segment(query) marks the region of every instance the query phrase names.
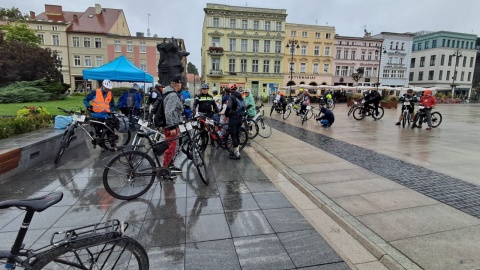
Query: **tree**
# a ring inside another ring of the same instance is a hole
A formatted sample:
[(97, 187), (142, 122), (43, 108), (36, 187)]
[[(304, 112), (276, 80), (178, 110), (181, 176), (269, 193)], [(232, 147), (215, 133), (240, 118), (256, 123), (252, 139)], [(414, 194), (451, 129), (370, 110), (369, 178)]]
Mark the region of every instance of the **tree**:
[(25, 43), (32, 45), (37, 45), (40, 43), (41, 39), (42, 38), (38, 37), (33, 29), (30, 29), (26, 23), (10, 23), (12, 24), (5, 25), (0, 27), (0, 30), (4, 30), (6, 31), (5, 38), (7, 41), (17, 41)]
[(10, 8), (12, 9), (4, 8), (0, 8), (0, 18), (7, 17), (8, 17), (9, 20), (22, 20), (22, 21), (27, 19), (30, 17), (26, 14), (22, 14), (20, 10), (18, 8), (14, 7)]
[(358, 86), (358, 81), (363, 77), (364, 73), (364, 68), (362, 67), (358, 67), (360, 68), (357, 68), (355, 73), (352, 74), (352, 78), (357, 84)]
[(188, 61), (187, 68), (187, 73), (198, 75), (199, 74), (197, 69), (193, 63), (189, 62)]

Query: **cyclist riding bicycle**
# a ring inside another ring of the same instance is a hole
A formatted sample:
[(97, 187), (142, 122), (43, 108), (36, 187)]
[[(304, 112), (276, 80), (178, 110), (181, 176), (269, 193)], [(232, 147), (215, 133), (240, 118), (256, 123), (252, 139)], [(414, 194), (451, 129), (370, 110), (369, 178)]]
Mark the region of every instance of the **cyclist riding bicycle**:
[(414, 93), (413, 89), (408, 89), (406, 94), (403, 94), (402, 97), (399, 98), (399, 102), (409, 102), (412, 104), (408, 105), (402, 105), (402, 107), (398, 122), (394, 125), (400, 125), (403, 117), (403, 112), (406, 108), (408, 106), (410, 120), (413, 121), (414, 115), (414, 103), (418, 102), (418, 98)]
[(310, 104), (310, 95), (309, 97), (308, 92), (305, 88), (300, 96), (298, 100), (299, 103), (300, 101), (301, 108), (299, 113), (301, 114), (305, 114), (307, 106), (311, 105)]
[(381, 96), (379, 92), (376, 90), (370, 90), (370, 93), (366, 95), (364, 99), (365, 99), (364, 108), (365, 106), (365, 112), (368, 112), (367, 108), (369, 107), (367, 106), (373, 107), (369, 105), (371, 104), (374, 104), (375, 111), (375, 115), (377, 116), (379, 115), (378, 108), (379, 104), (381, 100)]

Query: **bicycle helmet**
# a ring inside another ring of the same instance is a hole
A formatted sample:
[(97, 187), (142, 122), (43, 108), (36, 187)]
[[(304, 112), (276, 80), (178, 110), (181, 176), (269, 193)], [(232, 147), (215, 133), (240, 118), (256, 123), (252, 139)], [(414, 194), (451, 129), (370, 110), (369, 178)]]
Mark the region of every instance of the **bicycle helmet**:
[(112, 89), (113, 87), (113, 85), (111, 81), (107, 79), (105, 79), (102, 83), (103, 87), (107, 89)]
[(201, 85), (201, 89), (209, 89), (209, 85), (206, 83), (205, 83)]
[(413, 89), (409, 89), (408, 88), (407, 93), (413, 93), (414, 92)]
[(279, 92), (279, 95), (282, 96), (284, 95), (283, 92)]
[(246, 89), (245, 92), (246, 93), (250, 93), (252, 91), (250, 89)]

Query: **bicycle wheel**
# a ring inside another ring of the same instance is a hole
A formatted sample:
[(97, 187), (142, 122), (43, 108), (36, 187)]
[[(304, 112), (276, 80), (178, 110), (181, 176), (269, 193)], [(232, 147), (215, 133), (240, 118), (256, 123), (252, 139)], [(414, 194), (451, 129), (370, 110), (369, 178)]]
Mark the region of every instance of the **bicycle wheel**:
[(108, 233), (108, 234), (93, 236), (58, 246), (37, 255), (31, 265), (33, 269), (42, 269), (46, 270), (61, 269), (120, 269), (149, 270), (149, 261), (147, 253), (140, 243), (130, 237), (122, 236), (118, 233)]
[(258, 127), (258, 133), (261, 137), (266, 138), (267, 138), (272, 134), (272, 130), (271, 125), (267, 119), (262, 117), (263, 118), (260, 118), (255, 122), (257, 127)]
[(192, 143), (191, 152), (193, 162), (202, 181), (205, 185), (209, 185), (209, 178), (207, 170), (207, 166), (206, 166), (203, 154), (200, 150), (197, 143), (195, 142)]
[(248, 132), (248, 137), (250, 140), (255, 138), (259, 133), (259, 129), (258, 120), (256, 121), (250, 121), (250, 126), (246, 128)]
[(378, 114), (377, 116), (373, 110), (372, 109), (372, 114), (374, 119), (379, 120), (384, 116), (384, 111), (383, 107), (378, 107)]
[(356, 107), (353, 105), (352, 105), (348, 112), (348, 115), (346, 116), (350, 116), (353, 112)]
[(353, 117), (357, 120), (361, 120), (365, 118), (365, 113), (363, 107), (358, 107), (354, 109), (353, 113)]
[(57, 153), (56, 157), (54, 161), (54, 164), (58, 164), (59, 163), (62, 156), (63, 156), (64, 152), (69, 145), (72, 135), (73, 137), (74, 132), (73, 127), (71, 129), (70, 126), (68, 130), (66, 133), (62, 138), (62, 140), (60, 144), (60, 147)]
[[(246, 128), (241, 127), (240, 129), (239, 144), (239, 148), (240, 152), (246, 145), (248, 141), (248, 132), (244, 129)], [(234, 152), (233, 145), (232, 135), (229, 132), (227, 139), (226, 137), (226, 141), (225, 145), (227, 150), (232, 153)]]
[(100, 136), (99, 137), (99, 141), (100, 139), (99, 145), (106, 150), (111, 151), (116, 151), (117, 147), (120, 145), (124, 145), (128, 144), (129, 141), (131, 136), (131, 131), (129, 130), (125, 133), (114, 133), (109, 130), (110, 129), (104, 128)]
[(155, 165), (155, 161), (146, 153), (135, 150), (122, 153), (114, 157), (106, 166), (103, 173), (103, 184), (107, 192), (112, 196), (119, 199), (126, 200), (134, 199), (144, 194), (152, 185), (155, 179), (157, 170)]
[(291, 109), (292, 108), (288, 107), (283, 115), (283, 119), (286, 120), (289, 116), (291, 113)]
[(203, 131), (197, 133), (193, 136), (191, 140), (194, 142), (196, 142), (201, 152), (204, 152), (206, 148), (208, 145), (210, 139), (207, 131), (203, 130)]
[(313, 109), (309, 109), (311, 110), (308, 110), (305, 112), (306, 120), (308, 120), (312, 118), (313, 114)]
[(411, 127), (412, 129), (416, 127), (416, 124), (419, 120), (420, 116), (421, 115), (417, 112), (414, 117), (413, 124), (412, 122), (412, 127)]
[(435, 128), (439, 126), (441, 124), (442, 120), (442, 115), (438, 112), (433, 112), (431, 115), (431, 117), (432, 127)]
[(402, 120), (402, 126), (404, 129), (407, 121), (407, 114), (404, 110)]
[(327, 109), (332, 110), (334, 110), (335, 106), (335, 104), (332, 100), (331, 102), (327, 102)]

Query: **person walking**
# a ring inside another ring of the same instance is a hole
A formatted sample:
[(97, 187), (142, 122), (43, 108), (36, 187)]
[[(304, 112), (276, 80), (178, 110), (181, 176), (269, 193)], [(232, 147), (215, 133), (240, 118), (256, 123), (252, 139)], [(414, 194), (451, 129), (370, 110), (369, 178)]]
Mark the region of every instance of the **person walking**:
[(240, 131), (242, 124), (242, 118), (246, 113), (246, 106), (241, 93), (237, 89), (236, 85), (232, 84), (228, 90), (230, 93), (228, 100), (226, 102), (226, 106), (225, 115), (229, 118), (228, 127), (229, 132), (232, 137), (232, 141), (234, 150), (233, 153), (229, 153), (229, 158), (238, 160), (240, 157), (239, 145), (240, 141)]

